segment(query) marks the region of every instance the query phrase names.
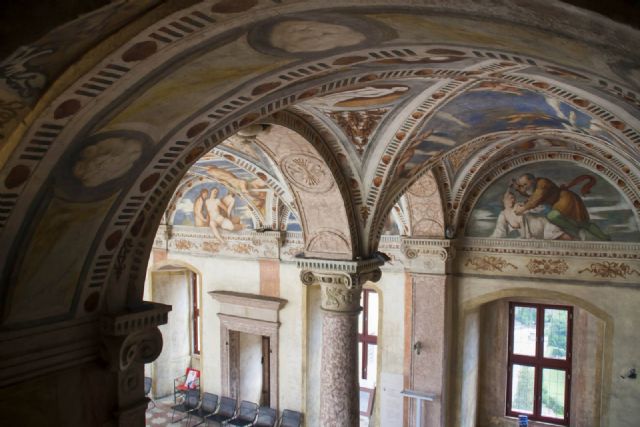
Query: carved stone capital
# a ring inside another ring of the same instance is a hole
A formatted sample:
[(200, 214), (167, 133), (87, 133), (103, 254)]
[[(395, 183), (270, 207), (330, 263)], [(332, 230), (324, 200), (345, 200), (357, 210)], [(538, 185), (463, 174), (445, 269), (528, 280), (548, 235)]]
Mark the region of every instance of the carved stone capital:
[(129, 369), (133, 364), (138, 363), (142, 364), (151, 362), (159, 356), (162, 348), (162, 335), (157, 326), (167, 323), (167, 315), (171, 308), (167, 305), (156, 303), (147, 303), (140, 311), (130, 312), (113, 315), (104, 315), (100, 321), (100, 330), (102, 337), (101, 355), (109, 365), (111, 370), (117, 372), (123, 372)]
[(315, 259), (298, 259), (298, 266), (301, 270), (300, 278), (303, 284), (308, 285), (321, 284), (321, 306), (324, 310), (349, 313), (357, 313), (361, 310), (359, 306), (362, 287), (367, 281), (377, 282), (381, 277), (380, 266), (385, 262), (379, 258), (366, 259), (368, 260), (350, 261), (338, 261)]
[(402, 238), (401, 243), (401, 251), (404, 256), (404, 261), (407, 271), (419, 273), (438, 274), (446, 273), (448, 264), (455, 256), (455, 252), (450, 240), (438, 239)]

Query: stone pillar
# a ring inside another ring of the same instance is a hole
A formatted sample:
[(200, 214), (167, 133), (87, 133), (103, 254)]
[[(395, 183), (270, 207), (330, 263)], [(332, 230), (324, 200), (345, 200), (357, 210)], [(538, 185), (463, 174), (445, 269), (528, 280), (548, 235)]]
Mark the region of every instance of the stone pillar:
[(448, 338), (448, 331), (450, 320), (450, 275), (431, 275), (411, 273), (413, 288), (412, 296), (413, 314), (412, 319), (413, 345), (419, 344), (420, 349), (413, 347), (411, 365), (411, 388), (416, 391), (435, 394), (437, 398), (432, 402), (424, 402), (422, 425), (426, 427), (435, 427), (445, 425), (447, 372), (447, 363), (450, 352)]
[(103, 316), (100, 321), (100, 330), (102, 338), (101, 354), (103, 359), (108, 365), (116, 384), (117, 393), (116, 404), (113, 415), (113, 426), (123, 427), (137, 425), (141, 426), (145, 424), (145, 413), (149, 399), (144, 396), (144, 364), (152, 362), (159, 356), (162, 348), (162, 335), (157, 326), (166, 323), (170, 306), (157, 303), (146, 303), (139, 311)]
[(357, 348), (358, 316), (361, 310), (360, 299), (363, 284), (368, 281), (378, 281), (381, 275), (379, 266), (384, 262), (378, 258), (362, 261), (336, 261), (304, 259), (297, 262), (301, 271), (301, 279), (304, 285), (321, 285), (321, 308), (323, 313), (322, 328), (321, 397), (320, 408), (321, 416), (320, 425), (327, 427), (352, 427), (359, 426), (358, 346)]
[(447, 425), (448, 385), (448, 366), (451, 353), (449, 338), (452, 319), (452, 281), (449, 273), (451, 260), (456, 255), (448, 240), (407, 238), (402, 241), (406, 272), (410, 285), (406, 291), (410, 292), (411, 299), (409, 306), (405, 307), (408, 333), (406, 350), (410, 355), (405, 360), (405, 374), (405, 388), (420, 393), (436, 395), (434, 401), (420, 403), (413, 399), (407, 399), (408, 406), (404, 425), (413, 427), (418, 404), (422, 405), (422, 425), (426, 427), (438, 427)]

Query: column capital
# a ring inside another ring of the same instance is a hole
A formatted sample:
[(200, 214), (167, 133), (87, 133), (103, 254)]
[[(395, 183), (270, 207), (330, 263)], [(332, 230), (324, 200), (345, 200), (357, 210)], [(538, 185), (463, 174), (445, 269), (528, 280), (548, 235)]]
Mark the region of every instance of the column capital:
[(301, 271), (300, 275), (303, 285), (312, 285), (317, 284), (321, 285), (322, 291), (321, 308), (327, 311), (350, 313), (359, 313), (360, 294), (363, 284), (368, 281), (377, 282), (381, 276), (380, 266), (384, 264), (384, 260), (377, 257), (364, 260), (349, 261), (318, 259), (308, 259), (304, 258), (298, 259), (297, 264)]

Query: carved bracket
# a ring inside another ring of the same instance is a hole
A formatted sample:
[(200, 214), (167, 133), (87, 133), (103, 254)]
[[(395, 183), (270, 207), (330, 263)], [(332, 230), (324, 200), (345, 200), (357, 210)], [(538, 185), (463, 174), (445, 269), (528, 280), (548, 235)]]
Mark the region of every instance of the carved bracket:
[(158, 357), (162, 348), (162, 335), (157, 326), (167, 323), (168, 312), (171, 311), (171, 306), (157, 303), (146, 303), (141, 310), (119, 314), (103, 316), (100, 321), (100, 330), (102, 337), (101, 356), (109, 365), (111, 370), (117, 372), (123, 372), (130, 368), (134, 363), (149, 363)]

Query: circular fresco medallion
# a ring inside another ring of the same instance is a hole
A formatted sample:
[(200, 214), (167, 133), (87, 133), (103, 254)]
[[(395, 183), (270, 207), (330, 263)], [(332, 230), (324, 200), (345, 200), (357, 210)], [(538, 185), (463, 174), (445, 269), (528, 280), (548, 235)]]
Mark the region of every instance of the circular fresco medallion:
[(306, 154), (297, 153), (286, 156), (281, 163), (282, 170), (285, 175), (293, 185), (305, 191), (314, 192), (325, 192), (331, 189), (334, 182), (331, 173), (322, 160)]

